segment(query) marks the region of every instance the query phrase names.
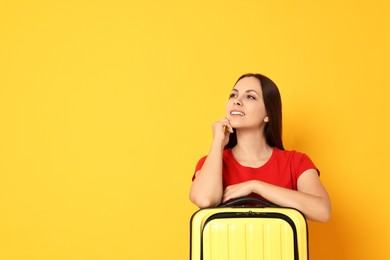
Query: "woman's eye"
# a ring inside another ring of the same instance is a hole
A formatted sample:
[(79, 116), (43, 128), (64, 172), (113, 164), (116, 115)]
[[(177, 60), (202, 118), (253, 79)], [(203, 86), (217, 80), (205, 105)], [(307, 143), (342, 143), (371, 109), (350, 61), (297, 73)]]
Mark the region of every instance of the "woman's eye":
[(247, 95), (247, 99), (257, 100), (255, 99), (257, 98), (251, 95)]
[(233, 98), (237, 96), (236, 95), (235, 93), (231, 93), (229, 96), (229, 98)]

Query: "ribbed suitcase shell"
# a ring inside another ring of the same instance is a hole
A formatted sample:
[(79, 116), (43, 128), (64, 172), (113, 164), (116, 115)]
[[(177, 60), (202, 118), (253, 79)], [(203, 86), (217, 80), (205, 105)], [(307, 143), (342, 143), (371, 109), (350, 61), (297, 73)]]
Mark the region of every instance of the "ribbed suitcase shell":
[(299, 211), (289, 208), (270, 208), (217, 208), (203, 209), (196, 212), (191, 219), (191, 260), (298, 260), (308, 260), (307, 231), (307, 224), (305, 218)]

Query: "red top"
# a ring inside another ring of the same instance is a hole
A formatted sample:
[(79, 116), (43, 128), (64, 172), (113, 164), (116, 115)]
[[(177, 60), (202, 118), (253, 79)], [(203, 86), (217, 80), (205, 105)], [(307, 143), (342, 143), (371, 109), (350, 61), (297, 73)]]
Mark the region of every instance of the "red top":
[[(319, 175), (318, 170), (308, 156), (302, 153), (295, 151), (291, 151), (281, 150), (277, 148), (273, 148), (272, 154), (269, 160), (265, 164), (258, 168), (254, 168), (241, 165), (234, 157), (234, 156), (230, 148), (223, 151), (223, 167), (222, 171), (223, 177), (223, 190), (228, 186), (251, 180), (258, 180), (279, 186), (295, 190), (297, 190), (297, 180), (302, 173), (309, 169), (316, 169)], [(196, 167), (195, 173), (201, 169), (206, 158), (206, 156), (200, 159)]]

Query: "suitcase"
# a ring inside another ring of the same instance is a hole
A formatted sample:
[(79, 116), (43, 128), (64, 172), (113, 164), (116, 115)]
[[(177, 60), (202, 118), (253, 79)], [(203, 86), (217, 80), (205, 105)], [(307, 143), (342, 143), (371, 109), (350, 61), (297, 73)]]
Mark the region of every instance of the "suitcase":
[(308, 232), (306, 219), (298, 210), (291, 208), (285, 208), (274, 205), (252, 197), (244, 197), (232, 201), (215, 208), (201, 209), (193, 214), (191, 218), (190, 233), (190, 260), (197, 260), (308, 260)]

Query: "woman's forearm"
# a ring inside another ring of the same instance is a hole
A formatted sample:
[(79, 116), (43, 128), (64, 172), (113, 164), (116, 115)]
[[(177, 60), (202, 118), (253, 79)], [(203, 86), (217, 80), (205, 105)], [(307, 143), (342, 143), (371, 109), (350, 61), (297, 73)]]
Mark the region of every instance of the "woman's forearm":
[(331, 212), (331, 203), (327, 192), (321, 182), (315, 169), (309, 169), (301, 174), (297, 182), (297, 190), (294, 190), (278, 186), (257, 180), (252, 180), (228, 186), (224, 191), (223, 197), (223, 201), (225, 201), (255, 193), (267, 200), (283, 207), (289, 207), (297, 209), (303, 213), (307, 219), (320, 222), (326, 222), (329, 220)]
[(190, 198), (193, 203), (199, 207), (202, 208), (210, 207), (218, 205), (221, 202), (223, 193), (222, 180), (222, 159), (223, 147), (217, 143), (213, 143), (208, 155), (200, 171), (197, 172), (194, 180), (191, 187), (190, 194)]
[(299, 191), (288, 189), (263, 182), (259, 181), (253, 181), (253, 192), (258, 194), (264, 198), (278, 205), (285, 207), (291, 207), (297, 209), (303, 213), (307, 219), (320, 222), (327, 222), (330, 217), (330, 203), (329, 198), (326, 192), (320, 192), (317, 194), (311, 194)]

